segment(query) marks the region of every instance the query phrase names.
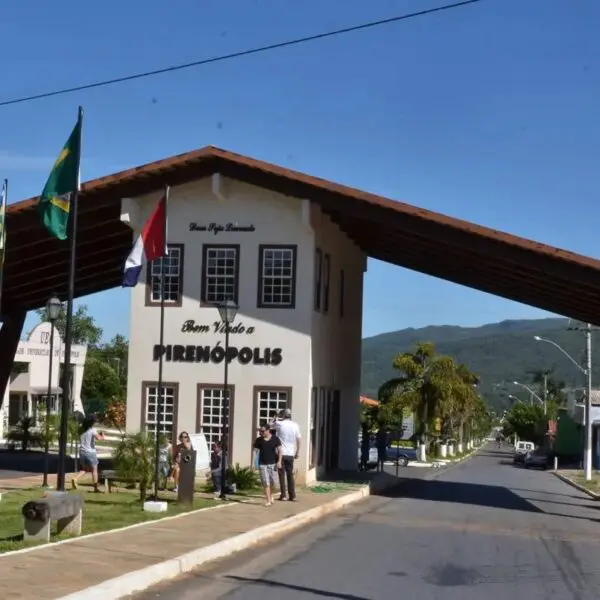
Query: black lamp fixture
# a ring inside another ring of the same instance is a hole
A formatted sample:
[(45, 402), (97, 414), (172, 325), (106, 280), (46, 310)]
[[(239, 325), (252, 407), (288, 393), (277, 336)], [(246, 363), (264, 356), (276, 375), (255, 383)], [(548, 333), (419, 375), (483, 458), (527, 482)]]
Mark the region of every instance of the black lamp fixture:
[(233, 300), (228, 299), (219, 304), (218, 309), (221, 320), (226, 324), (230, 324), (234, 321), (238, 311), (239, 307)]

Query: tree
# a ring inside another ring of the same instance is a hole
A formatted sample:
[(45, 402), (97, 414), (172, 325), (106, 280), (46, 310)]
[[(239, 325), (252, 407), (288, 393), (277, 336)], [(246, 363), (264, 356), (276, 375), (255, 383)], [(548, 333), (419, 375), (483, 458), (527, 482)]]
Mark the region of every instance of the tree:
[(88, 356), (88, 360), (92, 358), (100, 361), (112, 369), (118, 380), (119, 384), (119, 391), (113, 395), (120, 399), (124, 399), (126, 395), (127, 379), (128, 345), (128, 341), (124, 336), (117, 334), (110, 342), (92, 347), (89, 351)]
[(113, 399), (122, 397), (122, 387), (117, 372), (108, 364), (100, 359), (90, 355), (86, 360), (81, 392), (82, 400), (86, 413), (90, 412), (95, 413), (105, 413)]
[[(74, 313), (72, 323), (72, 342), (75, 344), (85, 344), (92, 346), (99, 344), (103, 333), (102, 328), (96, 325), (95, 319), (88, 313), (87, 305), (80, 305)], [(58, 317), (54, 324), (64, 339), (66, 323), (66, 304), (63, 304)], [(36, 313), (41, 322), (49, 321), (46, 306), (37, 310)]]
[(521, 439), (528, 441), (540, 442), (545, 430), (545, 419), (543, 411), (543, 407), (539, 404), (531, 404), (520, 402), (516, 402), (510, 410), (505, 413), (505, 421), (504, 432), (507, 436), (515, 434)]
[(401, 376), (390, 380), (381, 387), (379, 393), (380, 401), (387, 403), (393, 402), (399, 407), (410, 408), (420, 423), (420, 433), (423, 443), (427, 444), (428, 429), (433, 420), (444, 415), (445, 407), (451, 400), (455, 382), (456, 364), (451, 357), (437, 354), (433, 343), (427, 342), (420, 342), (416, 346), (414, 351), (401, 353), (396, 356), (393, 362), (393, 367), (400, 372)]
[(448, 404), (447, 416), (450, 422), (450, 429), (452, 436), (456, 435), (459, 443), (462, 444), (464, 440), (466, 427), (471, 421), (471, 430), (472, 428), (472, 421), (480, 404), (480, 398), (475, 387), (478, 383), (478, 378), (465, 364), (457, 364), (452, 375), (452, 391), (451, 400)]

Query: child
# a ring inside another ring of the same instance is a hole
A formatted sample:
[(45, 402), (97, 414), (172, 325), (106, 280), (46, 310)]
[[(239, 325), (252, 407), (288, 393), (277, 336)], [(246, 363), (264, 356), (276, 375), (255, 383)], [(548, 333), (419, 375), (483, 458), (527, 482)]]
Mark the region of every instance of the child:
[(214, 442), (212, 445), (211, 455), (210, 460), (211, 476), (213, 486), (213, 490), (215, 499), (222, 497), (222, 462), (223, 458), (221, 446), (218, 442)]
[(171, 464), (172, 456), (172, 445), (167, 437), (163, 435), (162, 443), (159, 452), (159, 465), (160, 489), (166, 489), (168, 484), (168, 480), (172, 470)]

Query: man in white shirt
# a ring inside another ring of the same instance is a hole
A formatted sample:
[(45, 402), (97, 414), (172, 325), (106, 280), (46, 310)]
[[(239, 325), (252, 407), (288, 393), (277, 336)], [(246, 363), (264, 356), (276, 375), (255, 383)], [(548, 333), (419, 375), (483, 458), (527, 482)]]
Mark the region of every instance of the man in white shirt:
[(296, 501), (296, 495), (294, 475), (294, 460), (299, 457), (301, 435), (298, 424), (292, 420), (292, 414), (289, 409), (285, 409), (282, 413), (280, 421), (277, 421), (277, 436), (281, 443), (281, 467), (279, 470), (280, 494), (281, 493), (279, 500), (286, 501), (284, 500)]

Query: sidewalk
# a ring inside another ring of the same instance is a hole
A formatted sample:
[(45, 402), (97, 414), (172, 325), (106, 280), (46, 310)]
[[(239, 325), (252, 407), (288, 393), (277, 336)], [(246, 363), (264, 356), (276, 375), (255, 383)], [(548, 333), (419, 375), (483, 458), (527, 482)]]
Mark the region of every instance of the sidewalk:
[[(146, 568), (266, 525), (289, 518), (300, 513), (325, 504), (360, 489), (359, 485), (349, 484), (325, 493), (303, 490), (298, 492), (298, 503), (279, 502), (267, 509), (261, 498), (250, 498), (221, 505), (191, 514), (182, 515), (169, 520), (136, 526), (126, 530), (101, 534), (0, 557), (0, 599), (5, 600), (55, 600), (133, 571)], [(399, 481), (385, 474), (385, 485)]]
[[(7, 470), (0, 470), (0, 493), (13, 490), (24, 489), (40, 486), (43, 480), (43, 475), (41, 474)], [(48, 480), (50, 485), (55, 486), (56, 482), (56, 474), (50, 474)]]

